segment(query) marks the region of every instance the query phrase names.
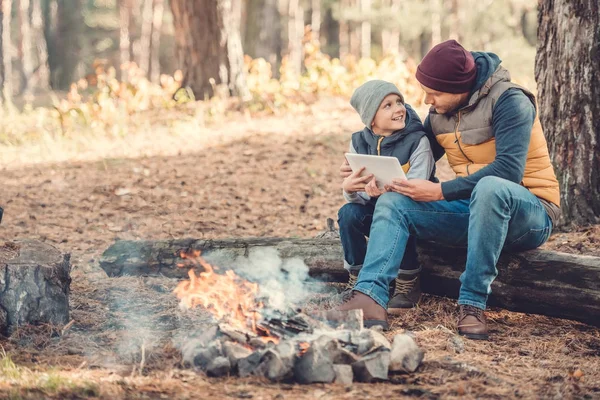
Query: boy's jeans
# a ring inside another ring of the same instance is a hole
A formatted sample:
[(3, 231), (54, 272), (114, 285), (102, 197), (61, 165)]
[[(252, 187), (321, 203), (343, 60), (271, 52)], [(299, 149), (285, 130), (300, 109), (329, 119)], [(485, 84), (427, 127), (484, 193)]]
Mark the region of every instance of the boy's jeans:
[[(370, 202), (365, 205), (354, 203), (347, 203), (338, 211), (338, 224), (340, 228), (340, 237), (344, 253), (344, 268), (354, 275), (357, 275), (362, 267), (367, 250), (367, 237), (369, 236), (374, 213), (375, 205)], [(406, 254), (402, 261), (402, 265), (401, 270), (409, 270), (418, 269), (419, 266), (416, 249), (416, 240), (411, 237), (406, 247)]]
[(469, 200), (426, 202), (416, 202), (398, 193), (385, 193), (378, 200), (370, 233), (370, 243), (355, 289), (373, 298), (377, 303), (386, 308), (389, 300), (388, 285), (396, 276), (409, 236), (446, 245), (467, 247), (466, 269), (460, 277), (461, 285), (458, 303), (485, 309), (492, 282), (497, 275), (496, 264), (502, 249), (517, 251), (537, 248), (547, 240), (551, 233), (552, 223), (539, 199), (524, 187), (503, 179), (489, 176), (481, 179), (476, 186)]

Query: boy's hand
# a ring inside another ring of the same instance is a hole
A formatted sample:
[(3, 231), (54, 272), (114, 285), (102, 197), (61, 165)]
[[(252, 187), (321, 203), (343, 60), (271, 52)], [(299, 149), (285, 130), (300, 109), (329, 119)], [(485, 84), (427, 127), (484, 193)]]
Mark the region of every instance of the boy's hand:
[(382, 190), (377, 186), (376, 181), (377, 180), (373, 179), (365, 186), (365, 192), (372, 198), (376, 198), (380, 196), (384, 193), (386, 192), (386, 190)]
[(352, 173), (343, 180), (342, 186), (343, 190), (347, 193), (352, 193), (361, 191), (365, 191), (365, 185), (373, 178), (372, 174), (364, 176), (359, 175), (364, 171), (364, 167)]
[(416, 201), (420, 201), (427, 202), (444, 200), (444, 199), (440, 183), (434, 183), (430, 181), (421, 179), (402, 180), (398, 179), (394, 179), (391, 185), (386, 185), (386, 190), (396, 192), (407, 196)]
[(349, 165), (348, 161), (344, 158), (344, 161), (340, 167), (340, 175), (342, 179), (345, 179), (352, 174), (352, 170), (350, 166)]

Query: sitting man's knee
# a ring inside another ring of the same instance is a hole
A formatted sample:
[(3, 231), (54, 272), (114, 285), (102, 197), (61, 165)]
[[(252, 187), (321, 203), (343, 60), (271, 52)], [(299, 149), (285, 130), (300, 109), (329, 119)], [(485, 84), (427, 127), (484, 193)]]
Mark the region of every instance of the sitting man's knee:
[(365, 206), (360, 204), (354, 203), (346, 203), (339, 209), (338, 214), (338, 222), (339, 226), (344, 225), (352, 224), (362, 219), (364, 213), (363, 210)]
[(472, 193), (471, 198), (481, 198), (485, 199), (496, 198), (502, 197), (502, 196), (506, 191), (507, 185), (511, 182), (500, 177), (492, 176), (487, 176), (480, 179), (477, 183)]

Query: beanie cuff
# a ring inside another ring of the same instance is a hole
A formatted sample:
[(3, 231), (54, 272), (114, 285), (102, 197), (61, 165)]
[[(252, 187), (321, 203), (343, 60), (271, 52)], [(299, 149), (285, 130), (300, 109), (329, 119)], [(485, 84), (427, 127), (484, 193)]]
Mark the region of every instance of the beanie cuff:
[(424, 73), (419, 66), (415, 75), (417, 80), (423, 85), (434, 90), (446, 93), (458, 94), (463, 93), (470, 92), (474, 85), (477, 73), (477, 68), (473, 68), (463, 80), (455, 80), (449, 81), (433, 77)]

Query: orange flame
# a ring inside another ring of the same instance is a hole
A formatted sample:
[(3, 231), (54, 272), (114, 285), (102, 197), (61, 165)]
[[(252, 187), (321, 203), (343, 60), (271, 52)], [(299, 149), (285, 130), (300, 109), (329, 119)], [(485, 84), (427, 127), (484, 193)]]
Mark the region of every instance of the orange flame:
[[(250, 328), (253, 332), (257, 332), (257, 323), (262, 318), (258, 311), (263, 305), (256, 299), (258, 291), (258, 285), (243, 279), (230, 270), (221, 275), (214, 272), (215, 268), (203, 259), (199, 250), (193, 250), (189, 252), (181, 252), (180, 257), (188, 261), (178, 267), (192, 267), (188, 273), (190, 280), (180, 282), (174, 291), (182, 306), (190, 309), (200, 305), (211, 312), (217, 319), (225, 321), (233, 327), (242, 330)], [(205, 271), (196, 274), (193, 267), (201, 266)]]

